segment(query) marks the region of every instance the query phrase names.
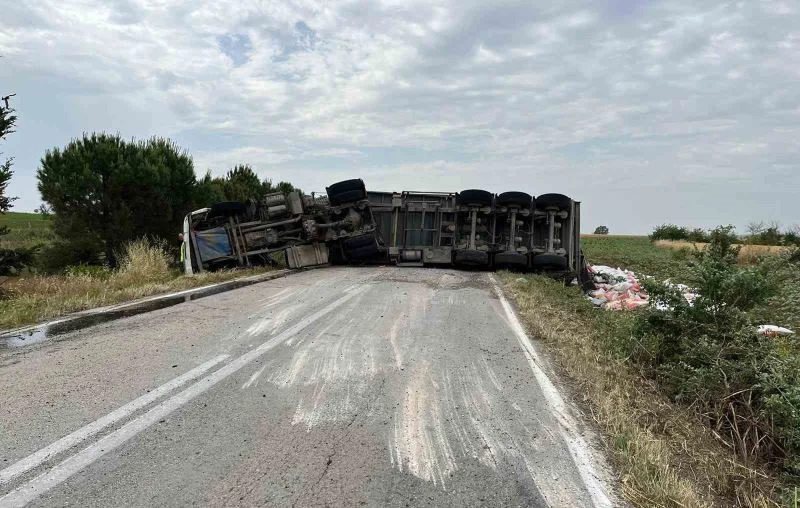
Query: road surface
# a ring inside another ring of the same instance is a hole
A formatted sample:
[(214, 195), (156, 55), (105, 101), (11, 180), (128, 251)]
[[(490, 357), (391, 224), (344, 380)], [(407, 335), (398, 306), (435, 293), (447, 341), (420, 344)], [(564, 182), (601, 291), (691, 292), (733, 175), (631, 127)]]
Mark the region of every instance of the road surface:
[(286, 506), (613, 506), (602, 460), (591, 448), (579, 422), (550, 381), (505, 298), (497, 292), (490, 273), (387, 267), (343, 267), (309, 271), (77, 331), (36, 345), (0, 352), (0, 506), (250, 506), (263, 505)]

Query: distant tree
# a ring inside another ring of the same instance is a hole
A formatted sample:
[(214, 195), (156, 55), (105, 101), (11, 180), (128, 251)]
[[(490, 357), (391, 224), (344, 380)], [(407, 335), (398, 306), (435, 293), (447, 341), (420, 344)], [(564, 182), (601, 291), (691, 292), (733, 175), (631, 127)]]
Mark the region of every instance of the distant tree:
[(747, 228), (749, 235), (747, 239), (748, 243), (762, 245), (777, 245), (781, 243), (782, 237), (779, 223), (774, 221), (767, 224), (763, 221), (752, 222), (747, 225)]
[(233, 201), (240, 201), (244, 202), (250, 199), (261, 200), (266, 193), (259, 177), (248, 164), (239, 164), (228, 172), (224, 181), (224, 192), (226, 200)]
[(40, 214), (44, 218), (49, 218), (52, 214), (52, 208), (48, 205), (46, 203), (42, 203), (38, 208), (34, 209), (34, 212)]
[[(36, 248), (24, 248), (12, 249), (0, 248), (0, 276), (4, 276), (17, 274), (33, 262)], [(0, 165), (0, 215), (11, 209), (13, 201), (18, 198), (6, 196), (7, 187), (13, 174), (13, 158), (7, 158)], [(14, 109), (10, 107), (9, 101), (14, 94), (0, 97), (0, 140), (5, 140), (7, 135), (13, 133), (17, 118), (14, 114)], [(9, 232), (9, 228), (3, 225), (0, 229), (0, 236), (5, 235)], [(0, 286), (0, 295), (5, 291)]]
[[(6, 195), (7, 187), (13, 175), (12, 164), (13, 166), (13, 158), (8, 158), (0, 164), (0, 214), (6, 213), (12, 206), (12, 202), (18, 198), (10, 197)], [(9, 99), (15, 95), (13, 94), (0, 98), (0, 140), (5, 140), (7, 135), (13, 133), (17, 117), (14, 113), (14, 109), (9, 106)], [(0, 235), (8, 234), (8, 228), (3, 225), (0, 229)]]
[(608, 235), (609, 233), (609, 228), (606, 226), (602, 225), (600, 226), (599, 226), (595, 229), (594, 234), (599, 235)]
[(116, 266), (115, 254), (128, 241), (145, 236), (172, 239), (181, 226), (183, 216), (191, 209), (196, 190), (196, 180), (191, 157), (169, 140), (155, 137), (145, 141), (125, 141), (118, 135), (103, 134), (87, 135), (72, 141), (63, 149), (55, 148), (46, 152), (37, 171), (38, 187), (43, 199), (54, 212), (53, 228), (66, 252), (80, 252), (81, 262), (96, 262), (103, 256), (110, 265)]
[(686, 239), (691, 242), (700, 243), (709, 242), (710, 238), (707, 232), (701, 228), (695, 228), (688, 232)]
[(679, 226), (672, 224), (664, 224), (657, 226), (649, 236), (651, 241), (660, 240), (686, 240), (689, 234), (688, 228)]
[(276, 186), (276, 192), (279, 191), (285, 195), (291, 192), (296, 191), (300, 191), (290, 183), (284, 181), (280, 181)]
[(800, 225), (794, 225), (793, 227), (789, 228), (785, 231), (783, 235), (782, 242), (785, 245), (789, 245), (800, 246)]
[(226, 200), (225, 189), (225, 180), (221, 178), (213, 178), (209, 169), (203, 178), (199, 179), (195, 188), (194, 208), (200, 208), (207, 207), (215, 203), (221, 202)]
[(297, 190), (291, 183), (282, 181), (276, 185), (268, 178), (261, 181), (250, 165), (246, 164), (238, 164), (223, 177), (212, 177), (210, 169), (202, 179), (198, 179), (195, 191), (195, 202), (198, 207), (205, 207), (221, 201), (235, 201), (246, 202), (252, 200), (260, 201), (268, 194), (278, 192), (285, 194)]

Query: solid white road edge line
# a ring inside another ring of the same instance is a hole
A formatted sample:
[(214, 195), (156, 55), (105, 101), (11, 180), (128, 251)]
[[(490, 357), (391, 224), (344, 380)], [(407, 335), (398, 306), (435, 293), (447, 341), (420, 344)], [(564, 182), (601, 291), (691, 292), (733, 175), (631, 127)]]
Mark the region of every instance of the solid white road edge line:
[(129, 422), (117, 430), (105, 436), (81, 451), (73, 455), (54, 467), (0, 498), (0, 508), (24, 506), (52, 488), (58, 485), (85, 468), (109, 452), (117, 448), (136, 435), (203, 393), (291, 337), (345, 303), (369, 287), (363, 286), (352, 291), (274, 337), (253, 350), (237, 358), (211, 374)]
[(550, 406), (551, 410), (559, 424), (559, 431), (567, 446), (595, 507), (602, 508), (611, 508), (613, 505), (596, 471), (595, 465), (588, 450), (588, 445), (578, 432), (576, 424), (560, 394), (540, 365), (541, 361), (524, 329), (512, 307), (504, 295), (495, 278), (490, 273), (489, 277), (503, 308), (510, 326), (520, 344), (537, 381)]
[(216, 365), (229, 357), (226, 353), (212, 359), (179, 376), (124, 405), (97, 420), (90, 423), (45, 447), (20, 460), (0, 471), (0, 484), (6, 483), (18, 476), (37, 467), (52, 457), (76, 445), (99, 432), (106, 427), (119, 421), (160, 398), (173, 390), (202, 375)]

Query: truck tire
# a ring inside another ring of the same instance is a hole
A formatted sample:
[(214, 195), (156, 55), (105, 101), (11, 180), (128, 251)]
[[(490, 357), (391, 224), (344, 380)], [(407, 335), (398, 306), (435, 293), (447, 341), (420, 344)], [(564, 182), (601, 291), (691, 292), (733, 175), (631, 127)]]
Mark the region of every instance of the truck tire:
[(336, 206), (347, 203), (363, 200), (367, 197), (365, 185), (362, 179), (351, 179), (335, 183), (325, 189), (331, 205)]
[(528, 265), (528, 257), (527, 255), (514, 252), (501, 252), (494, 255), (494, 266), (497, 268), (507, 268), (517, 270), (526, 269)]
[(532, 205), (533, 200), (532, 196), (523, 192), (511, 191), (502, 193), (497, 196), (496, 202), (498, 206), (518, 206), (522, 208), (530, 209)]
[(345, 256), (348, 261), (362, 261), (367, 260), (374, 257), (378, 254), (378, 250), (377, 245), (370, 245), (361, 247), (349, 250), (345, 250)]
[(569, 197), (561, 194), (551, 193), (541, 195), (535, 198), (535, 208), (538, 210), (544, 210), (550, 208), (556, 208), (560, 210), (567, 210), (570, 208), (572, 201)]
[(494, 198), (493, 194), (484, 190), (472, 189), (462, 191), (456, 195), (456, 204), (463, 206), (473, 205), (484, 206), (491, 206)]
[(348, 251), (357, 249), (369, 246), (378, 246), (374, 234), (367, 234), (358, 236), (346, 238), (342, 240), (342, 247), (344, 251)]
[(453, 259), (455, 265), (464, 266), (487, 266), (490, 264), (488, 252), (473, 250), (455, 250)]
[(243, 214), (247, 210), (247, 206), (245, 203), (236, 201), (230, 201), (226, 202), (214, 203), (210, 208), (208, 213), (207, 218), (218, 217), (222, 216), (227, 217), (239, 215)]
[(336, 241), (334, 242), (328, 242), (327, 244), (329, 255), (329, 264), (334, 265), (343, 265), (347, 261), (345, 261), (342, 249), (341, 242)]
[(563, 270), (568, 268), (568, 261), (566, 257), (555, 254), (542, 253), (533, 256), (531, 260), (531, 266), (535, 269), (542, 269)]

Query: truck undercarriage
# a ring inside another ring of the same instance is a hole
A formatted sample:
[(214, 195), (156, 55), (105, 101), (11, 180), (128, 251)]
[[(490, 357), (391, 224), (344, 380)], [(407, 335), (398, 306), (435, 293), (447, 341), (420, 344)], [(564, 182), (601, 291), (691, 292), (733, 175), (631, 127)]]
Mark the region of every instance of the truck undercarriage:
[(545, 194), (538, 197), (516, 191), (495, 194), (482, 190), (470, 189), (455, 193), (368, 191), (360, 178), (336, 183), (326, 188), (326, 195), (304, 195), (298, 192), (268, 194), (262, 201), (219, 203), (188, 214), (184, 220), (185, 270), (187, 274), (224, 267), (261, 265), (275, 262), (274, 256), (284, 253), (288, 267), (295, 268), (324, 264), (394, 263), (403, 266), (450, 266), (480, 269), (508, 269), (523, 272), (541, 272), (568, 280), (585, 278), (585, 266), (580, 247), (580, 203), (560, 194)]

